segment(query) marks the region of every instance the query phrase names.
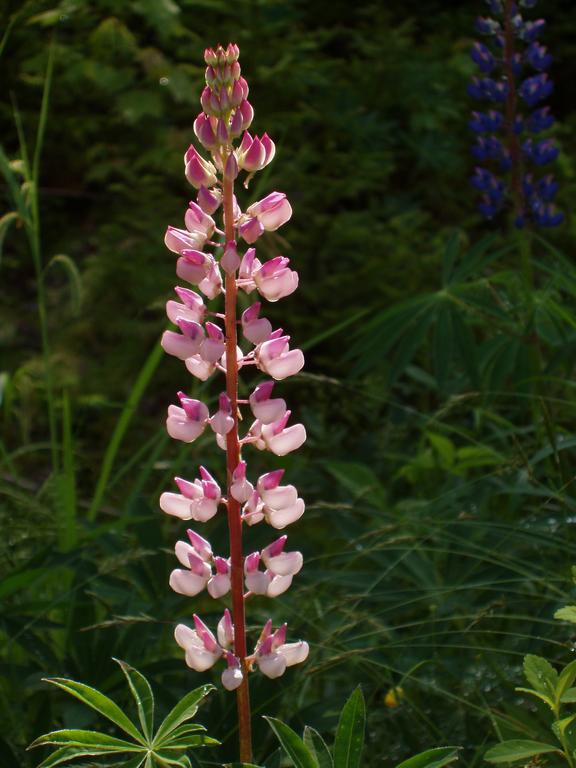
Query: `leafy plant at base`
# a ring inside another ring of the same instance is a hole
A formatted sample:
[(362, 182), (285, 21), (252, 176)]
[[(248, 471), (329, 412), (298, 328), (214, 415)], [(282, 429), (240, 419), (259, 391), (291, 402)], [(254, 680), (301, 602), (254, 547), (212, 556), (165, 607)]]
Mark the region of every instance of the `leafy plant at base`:
[(59, 748), (40, 764), (39, 768), (50, 768), (81, 757), (121, 757), (127, 761), (121, 764), (129, 768), (154, 768), (158, 766), (179, 766), (183, 768), (191, 768), (191, 763), (186, 754), (187, 749), (220, 744), (217, 740), (204, 735), (206, 729), (198, 723), (186, 723), (194, 717), (202, 700), (215, 688), (211, 685), (204, 685), (188, 693), (173, 708), (154, 733), (154, 695), (148, 680), (137, 670), (121, 660), (115, 659), (122, 669), (137, 707), (140, 730), (114, 701), (99, 691), (87, 685), (63, 678), (54, 678), (46, 680), (62, 689), (105, 717), (131, 737), (133, 741), (96, 731), (76, 729), (63, 729), (47, 733), (34, 741), (29, 748), (46, 745), (54, 745)]
[[(269, 717), (265, 718), (275, 733), (282, 747), (296, 768), (360, 768), (364, 765), (362, 754), (364, 748), (366, 715), (365, 704), (361, 688), (358, 686), (344, 705), (338, 722), (333, 749), (330, 750), (321, 735), (313, 728), (306, 726), (302, 738), (290, 727), (278, 719)], [(431, 749), (414, 756), (400, 763), (396, 768), (442, 768), (457, 758), (458, 747), (451, 746)]]

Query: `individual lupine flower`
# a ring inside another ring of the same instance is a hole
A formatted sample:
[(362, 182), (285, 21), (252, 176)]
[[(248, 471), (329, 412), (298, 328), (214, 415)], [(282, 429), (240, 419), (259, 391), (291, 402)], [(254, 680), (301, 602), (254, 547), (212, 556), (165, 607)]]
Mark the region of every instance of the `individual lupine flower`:
[[(246, 588), (250, 594), (261, 595), (273, 598), (283, 594), (291, 585), (294, 574), (276, 574), (273, 570), (268, 568), (263, 572), (259, 568), (261, 557), (259, 551), (247, 556), (244, 563), (245, 580)], [(301, 553), (289, 553), (298, 555)]]
[(555, 226), (562, 221), (563, 215), (555, 209), (551, 201), (541, 199), (538, 184), (526, 183), (527, 178), (532, 178), (532, 168), (552, 162), (557, 156), (558, 150), (550, 138), (540, 142), (521, 136), (527, 132), (534, 134), (549, 130), (555, 122), (548, 107), (540, 105), (551, 95), (554, 86), (546, 71), (552, 63), (552, 57), (544, 46), (537, 40), (546, 25), (543, 19), (528, 21), (523, 18), (521, 10), (535, 6), (537, 0), (525, 0), (518, 5), (512, 0), (487, 0), (490, 11), (499, 19), (479, 18), (476, 24), (477, 30), (488, 38), (486, 43), (474, 43), (470, 55), (481, 71), (481, 76), (473, 78), (467, 90), (472, 98), (495, 103), (500, 109), (473, 113), (469, 126), (478, 136), (472, 151), (476, 161), (497, 167), (504, 176), (500, 178), (487, 169), (485, 175), (478, 168), (472, 179), (473, 185), (483, 193), (478, 207), (485, 217), (491, 218), (511, 204), (514, 211), (516, 227), (523, 227), (527, 219), (540, 226)]
[(175, 629), (175, 639), (177, 643), (185, 652), (185, 657), (187, 665), (196, 671), (202, 672), (212, 667), (223, 656), (223, 650), (217, 642), (215, 637), (205, 624), (194, 614), (195, 629), (191, 629), (185, 625), (179, 623)]
[(196, 554), (191, 546), (183, 542), (177, 542), (176, 549), (177, 557), (187, 569), (176, 569), (171, 572), (169, 579), (169, 585), (177, 593), (189, 596), (194, 596), (203, 590), (207, 585), (212, 573), (209, 563), (205, 561)]
[(284, 193), (272, 192), (260, 201), (253, 204), (247, 209), (245, 214), (241, 215), (238, 222), (240, 235), (246, 242), (250, 244), (256, 241), (264, 231), (275, 231), (290, 219), (292, 213), (292, 209)]
[(242, 504), (246, 502), (251, 496), (254, 489), (252, 484), (247, 480), (246, 473), (247, 465), (245, 461), (240, 461), (233, 473), (231, 486), (230, 487), (230, 493), (235, 500)]
[(235, 241), (227, 243), (222, 257), (220, 261), (220, 264), (227, 274), (235, 274), (241, 262), (241, 260), (237, 250)]
[(283, 456), (299, 448), (306, 441), (306, 430), (302, 424), (297, 424), (287, 427), (287, 423), (291, 414), (289, 409), (282, 418), (270, 424), (263, 424), (257, 419), (252, 425), (245, 441), (250, 442), (260, 450), (268, 450), (278, 456)]
[(210, 425), (214, 432), (220, 435), (227, 435), (234, 426), (234, 419), (232, 415), (231, 403), (230, 399), (226, 393), (221, 393), (219, 397), (219, 409), (210, 419)]
[(222, 202), (222, 192), (218, 189), (208, 189), (204, 186), (200, 186), (197, 196), (197, 202), (198, 204), (204, 212), (210, 215), (214, 214), (220, 206)]
[(288, 667), (302, 662), (308, 657), (309, 647), (305, 640), (294, 643), (286, 643), (287, 624), (282, 625), (276, 632), (272, 633), (272, 623), (270, 619), (265, 626), (254, 654), (254, 661), (264, 675), (273, 679), (281, 676)]
[(183, 360), (198, 354), (200, 350), (205, 337), (203, 328), (198, 322), (179, 317), (175, 320), (181, 332), (180, 334), (172, 331), (165, 331), (162, 336), (161, 341), (161, 346), (166, 352)]
[(195, 249), (182, 249), (180, 258), (177, 261), (176, 270), (177, 276), (190, 283), (197, 285), (204, 294), (210, 299), (215, 298), (222, 291), (222, 280), (219, 267), (214, 258)]
[(289, 345), (290, 336), (282, 336), (277, 338), (273, 338), (258, 345), (255, 350), (255, 358), (257, 366), (263, 371), (277, 380), (281, 380), (290, 376), (294, 375), (300, 371), (304, 365), (304, 355), (300, 349), (294, 349), (290, 350)]
[(221, 676), (222, 683), (225, 688), (230, 691), (236, 690), (243, 683), (243, 675), (242, 673), (239, 658), (229, 651), (225, 652), (225, 658), (227, 663), (227, 667), (224, 671)]
[(217, 183), (216, 169), (212, 163), (204, 159), (191, 144), (184, 156), (185, 170), (185, 175), (187, 179), (196, 189), (213, 187)]
[(178, 324), (178, 320), (182, 319), (193, 322), (201, 323), (205, 320), (206, 308), (200, 295), (189, 289), (181, 287), (176, 287), (175, 291), (182, 303), (173, 300), (169, 300), (166, 305), (166, 312), (168, 317), (172, 323)]
[(239, 168), (251, 172), (260, 171), (273, 160), (275, 153), (275, 145), (265, 132), (261, 139), (257, 136), (253, 137), (246, 131), (238, 148), (235, 153)]
[(273, 527), (280, 530), (299, 519), (305, 511), (304, 501), (298, 497), (297, 489), (292, 485), (281, 486), (280, 482), (284, 474), (284, 470), (275, 470), (260, 477), (257, 483), (257, 487), (243, 509), (243, 517), (248, 524), (252, 525), (264, 520)]
[(274, 302), (291, 294), (297, 289), (299, 280), (297, 272), (288, 268), (289, 261), (288, 257), (278, 256), (267, 262), (252, 273), (252, 278), (260, 294), (270, 302)]
[(192, 442), (200, 436), (208, 423), (209, 413), (208, 409), (205, 404), (200, 401), (190, 398), (180, 391), (178, 395), (182, 407), (170, 405), (168, 409), (168, 415), (166, 423), (168, 433), (173, 438), (187, 443)]
[(201, 479), (197, 479), (192, 482), (176, 477), (175, 481), (180, 492), (179, 494), (164, 492), (160, 498), (160, 508), (166, 513), (184, 520), (194, 519), (201, 522), (205, 522), (212, 518), (216, 513), (221, 500), (221, 489), (214, 479), (204, 467), (200, 467)]
[(186, 229), (183, 230), (168, 226), (165, 236), (165, 244), (172, 252), (179, 253), (186, 249), (198, 249), (202, 248), (215, 231), (215, 222), (209, 215), (205, 213), (199, 205), (193, 201), (191, 201), (185, 215), (185, 221)]
[(278, 421), (283, 418), (287, 410), (285, 400), (281, 398), (271, 398), (272, 391), (274, 387), (274, 381), (267, 381), (258, 385), (249, 397), (249, 403), (254, 417), (263, 424), (270, 424)]
[(267, 340), (270, 336), (272, 332), (272, 325), (268, 319), (259, 317), (261, 305), (260, 302), (255, 302), (247, 309), (243, 313), (241, 317), (241, 324), (244, 337), (253, 344), (257, 345)]

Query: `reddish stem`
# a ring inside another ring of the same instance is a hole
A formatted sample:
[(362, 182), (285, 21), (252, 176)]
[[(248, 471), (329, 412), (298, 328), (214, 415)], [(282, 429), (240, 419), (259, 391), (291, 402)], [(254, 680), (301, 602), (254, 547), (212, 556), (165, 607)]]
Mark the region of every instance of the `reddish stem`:
[[(230, 544), (231, 572), (232, 612), (235, 636), (235, 654), (240, 660), (244, 679), (237, 692), (240, 756), (241, 762), (252, 763), (251, 723), (247, 661), (246, 632), (243, 587), (242, 523), (240, 505), (231, 495), (232, 475), (240, 460), (240, 447), (238, 431), (238, 388), (237, 347), (237, 288), (235, 274), (226, 274), (225, 283), (226, 386), (227, 395), (230, 399), (234, 426), (227, 434), (226, 439), (228, 506), (227, 508)], [(225, 177), (223, 187), (224, 221), (226, 243), (234, 239), (233, 204), (233, 180)]]
[(508, 85), (508, 91), (505, 108), (505, 125), (511, 160), (511, 187), (516, 215), (521, 215), (524, 210), (524, 194), (522, 182), (522, 158), (519, 137), (515, 130), (515, 119), (517, 111), (517, 97), (515, 77), (513, 66), (514, 54), (514, 32), (512, 24), (512, 17), (514, 0), (506, 0), (504, 18), (504, 38), (505, 42), (504, 53), (504, 69)]

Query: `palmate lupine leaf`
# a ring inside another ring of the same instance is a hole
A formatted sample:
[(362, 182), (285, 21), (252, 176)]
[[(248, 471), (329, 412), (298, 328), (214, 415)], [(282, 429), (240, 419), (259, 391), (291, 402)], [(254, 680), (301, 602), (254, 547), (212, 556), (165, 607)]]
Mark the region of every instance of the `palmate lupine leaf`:
[(58, 746), (57, 750), (43, 761), (38, 768), (51, 768), (85, 756), (92, 758), (118, 756), (118, 764), (125, 768), (153, 768), (164, 766), (176, 766), (180, 768), (191, 768), (191, 763), (185, 753), (188, 749), (211, 745), (219, 745), (218, 741), (205, 735), (205, 728), (200, 724), (185, 723), (196, 714), (200, 702), (215, 686), (205, 685), (187, 694), (166, 717), (156, 734), (154, 734), (154, 696), (149, 682), (139, 671), (119, 659), (115, 659), (122, 669), (136, 704), (142, 732), (113, 700), (94, 688), (74, 681), (60, 678), (46, 680), (72, 695), (119, 727), (135, 741), (131, 741), (100, 732), (77, 729), (63, 729), (50, 732), (36, 739), (29, 748), (47, 745)]

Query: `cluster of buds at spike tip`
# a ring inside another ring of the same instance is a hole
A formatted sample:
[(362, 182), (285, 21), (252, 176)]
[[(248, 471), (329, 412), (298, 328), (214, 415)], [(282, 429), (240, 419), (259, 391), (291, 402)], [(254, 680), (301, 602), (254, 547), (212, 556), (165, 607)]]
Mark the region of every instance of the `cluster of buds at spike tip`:
[(492, 16), (477, 19), (476, 29), (486, 40), (474, 43), (470, 55), (480, 71), (468, 87), (469, 96), (486, 105), (485, 111), (474, 111), (469, 126), (477, 137), (471, 153), (479, 164), (470, 182), (482, 194), (478, 209), (489, 220), (507, 208), (513, 211), (515, 224), (519, 229), (529, 222), (544, 228), (560, 225), (564, 217), (553, 203), (558, 187), (551, 174), (542, 174), (540, 169), (556, 160), (559, 150), (549, 132), (554, 123), (550, 110), (544, 103), (553, 90), (553, 84), (547, 72), (552, 62), (552, 57), (538, 39), (546, 25), (544, 19), (528, 20), (523, 17), (523, 11), (536, 5), (536, 0), (486, 0)]
[[(183, 228), (167, 227), (165, 246), (176, 255), (177, 278), (192, 287), (175, 287), (176, 298), (167, 301), (166, 312), (175, 329), (164, 331), (161, 344), (166, 352), (182, 361), (190, 375), (205, 382), (215, 374), (226, 377), (212, 406), (178, 391), (179, 404), (168, 407), (167, 430), (171, 438), (189, 443), (212, 431), (219, 447), (226, 452), (227, 480), (226, 489), (202, 466), (196, 479), (175, 478), (177, 492), (164, 492), (159, 505), (166, 514), (183, 521), (207, 522), (221, 511), (229, 518), (230, 554), (215, 555), (209, 542), (194, 530), (187, 529), (188, 540), (177, 541), (174, 552), (180, 565), (170, 575), (170, 587), (179, 594), (192, 597), (205, 590), (214, 599), (232, 597), (232, 611), (225, 610), (215, 636), (196, 615), (193, 628), (180, 624), (176, 629), (176, 641), (184, 650), (188, 667), (202, 672), (221, 660), (227, 664), (221, 679), (227, 690), (242, 689), (248, 673), (259, 669), (266, 677), (279, 677), (287, 667), (304, 660), (309, 652), (306, 642), (286, 643), (286, 624), (273, 632), (271, 620), (265, 626), (251, 655), (247, 654), (243, 611), (236, 612), (248, 596), (276, 597), (287, 590), (304, 563), (300, 552), (285, 550), (287, 535), (278, 536), (262, 549), (242, 556), (241, 527), (265, 522), (273, 529), (283, 529), (303, 516), (305, 504), (294, 485), (282, 484), (284, 469), (275, 469), (252, 479), (244, 453), (255, 449), (282, 456), (299, 448), (307, 438), (303, 424), (289, 424), (291, 412), (276, 391), (277, 383), (301, 371), (305, 357), (281, 328), (275, 329), (263, 313), (262, 300), (276, 302), (291, 295), (298, 288), (298, 275), (283, 255), (259, 260), (254, 243), (267, 232), (276, 230), (291, 218), (292, 210), (285, 194), (274, 191), (242, 211), (233, 193), (233, 180), (243, 171), (250, 177), (273, 160), (276, 148), (267, 134), (251, 135), (246, 131), (253, 119), (247, 84), (240, 71), (237, 45), (205, 50), (206, 84), (201, 96), (202, 111), (193, 128), (208, 157), (191, 145), (184, 155), (185, 176), (197, 195), (187, 206)], [(241, 368), (254, 378), (247, 400), (238, 400), (238, 375)], [(238, 290), (259, 298), (240, 314), (235, 301)], [(222, 224), (213, 218), (223, 208)], [(220, 300), (220, 305), (210, 309), (210, 300)], [(245, 422), (243, 410), (251, 426), (238, 430)]]

